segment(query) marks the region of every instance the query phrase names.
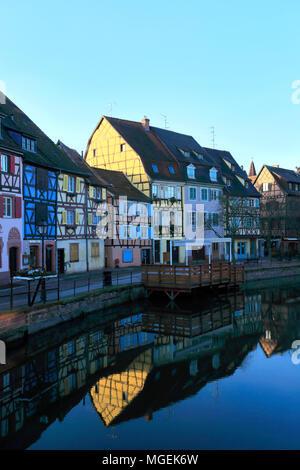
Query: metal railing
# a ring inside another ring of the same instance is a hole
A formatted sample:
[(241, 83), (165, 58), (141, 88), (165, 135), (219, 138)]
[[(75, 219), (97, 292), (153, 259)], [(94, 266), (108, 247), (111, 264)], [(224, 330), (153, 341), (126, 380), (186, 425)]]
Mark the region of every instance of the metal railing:
[[(59, 275), (53, 278), (44, 277), (45, 285), (45, 297), (44, 301), (55, 301), (67, 297), (76, 296), (112, 286), (122, 286), (130, 284), (136, 284), (142, 282), (140, 270), (116, 270), (111, 271), (107, 270), (100, 272), (82, 274), (66, 275)], [(12, 277), (10, 282), (10, 286), (4, 289), (0, 290), (0, 310), (12, 310), (18, 307), (35, 305), (43, 302), (41, 285), (43, 284), (38, 280), (16, 280)]]

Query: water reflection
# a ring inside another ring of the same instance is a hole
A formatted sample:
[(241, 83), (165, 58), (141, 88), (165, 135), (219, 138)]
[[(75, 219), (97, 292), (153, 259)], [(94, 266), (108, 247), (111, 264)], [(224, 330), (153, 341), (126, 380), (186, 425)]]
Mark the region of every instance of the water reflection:
[(147, 304), (124, 307), (122, 318), (118, 311), (112, 311), (105, 315), (93, 315), (84, 320), (31, 337), (17, 352), (8, 352), (8, 366), (2, 366), (0, 378), (0, 426), (1, 431), (0, 448), (26, 448), (38, 440), (44, 431), (58, 418), (62, 422), (69, 411), (89, 396), (95, 410), (106, 428), (140, 417), (150, 421), (158, 410), (197, 394), (208, 383), (232, 375), (241, 365), (248, 354), (259, 344), (267, 357), (290, 349), (293, 340), (299, 338), (300, 330), (299, 314), (300, 290), (295, 288), (283, 289), (276, 288), (209, 298), (189, 300), (187, 308), (182, 304), (171, 310), (158, 304)]

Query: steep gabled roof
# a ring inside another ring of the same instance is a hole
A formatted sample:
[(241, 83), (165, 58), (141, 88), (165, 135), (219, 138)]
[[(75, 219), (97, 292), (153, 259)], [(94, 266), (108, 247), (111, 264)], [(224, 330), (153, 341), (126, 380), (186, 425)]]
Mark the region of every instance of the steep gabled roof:
[[(154, 133), (151, 127), (149, 131), (146, 131), (142, 124), (138, 122), (103, 116), (96, 127), (96, 128), (89, 140), (85, 154), (85, 159), (87, 154), (92, 137), (104, 119), (106, 119), (140, 157), (142, 161), (145, 170), (149, 177), (156, 180), (182, 181), (182, 176), (178, 164), (173, 156)], [(171, 174), (168, 168), (171, 164), (175, 172)], [(155, 164), (158, 168), (158, 174), (153, 169), (152, 164)]]
[(105, 182), (108, 187), (108, 190), (115, 196), (126, 196), (128, 200), (149, 203), (151, 203), (151, 199), (147, 197), (144, 193), (138, 190), (128, 179), (125, 174), (120, 171), (116, 171), (96, 168), (92, 168), (96, 175), (100, 177)]
[[(241, 168), (233, 157), (230, 152), (216, 149), (205, 148), (211, 156), (219, 167), (222, 175), (223, 176), (231, 180), (231, 186), (225, 186), (228, 193), (233, 196), (248, 197), (261, 197), (261, 195), (256, 189), (253, 185), (251, 181), (248, 177), (246, 172)], [(248, 184), (248, 187), (244, 186), (237, 177), (243, 178)], [(234, 170), (231, 169), (224, 160), (225, 160), (234, 165)]]
[[(0, 145), (9, 149), (20, 152), (23, 156), (25, 161), (34, 165), (41, 166), (58, 170), (63, 170), (77, 174), (81, 173), (77, 166), (69, 159), (63, 151), (59, 149), (53, 141), (21, 110), (7, 97), (4, 104), (0, 102), (0, 114), (6, 116), (2, 120), (2, 139), (0, 139)], [(34, 138), (37, 142), (37, 147), (36, 152), (31, 152), (23, 150), (20, 142), (16, 142), (12, 136), (17, 134)]]
[(300, 174), (296, 173), (295, 171), (278, 167), (277, 166), (263, 165), (260, 171), (255, 180), (257, 182), (264, 168), (265, 168), (271, 173), (279, 187), (286, 193), (292, 195), (300, 196), (300, 192), (296, 188), (293, 190), (289, 188), (288, 183), (294, 183), (300, 186)]
[(72, 149), (64, 144), (62, 141), (58, 140), (57, 145), (60, 149), (64, 151), (73, 162), (78, 168), (80, 170), (82, 170), (82, 174), (88, 179), (89, 183), (96, 186), (96, 185), (107, 186), (107, 184), (98, 176), (93, 172), (93, 170), (74, 148)]

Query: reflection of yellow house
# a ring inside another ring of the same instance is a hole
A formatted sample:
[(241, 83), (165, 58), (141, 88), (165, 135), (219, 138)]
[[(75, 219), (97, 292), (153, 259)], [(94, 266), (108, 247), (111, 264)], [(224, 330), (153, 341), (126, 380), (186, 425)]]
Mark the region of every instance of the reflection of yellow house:
[(92, 401), (97, 411), (101, 417), (105, 425), (109, 426), (112, 422), (142, 390), (148, 375), (152, 367), (152, 349), (148, 349), (142, 353), (130, 364), (126, 370), (100, 379), (92, 388), (90, 392)]

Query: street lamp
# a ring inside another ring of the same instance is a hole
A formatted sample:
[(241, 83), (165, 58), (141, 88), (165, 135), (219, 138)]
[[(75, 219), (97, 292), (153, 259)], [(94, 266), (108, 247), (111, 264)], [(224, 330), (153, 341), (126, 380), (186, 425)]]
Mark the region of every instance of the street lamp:
[(45, 265), (44, 246), (44, 240), (48, 230), (48, 225), (46, 221), (42, 221), (38, 226), (38, 230), (42, 238), (42, 268), (43, 272), (42, 283), (42, 288), (41, 297), (43, 302), (47, 301), (46, 300), (45, 280), (44, 277)]

